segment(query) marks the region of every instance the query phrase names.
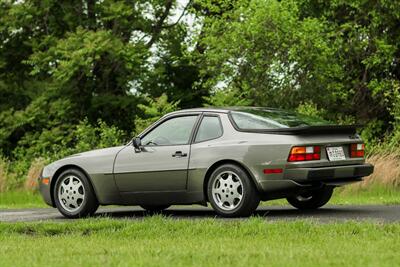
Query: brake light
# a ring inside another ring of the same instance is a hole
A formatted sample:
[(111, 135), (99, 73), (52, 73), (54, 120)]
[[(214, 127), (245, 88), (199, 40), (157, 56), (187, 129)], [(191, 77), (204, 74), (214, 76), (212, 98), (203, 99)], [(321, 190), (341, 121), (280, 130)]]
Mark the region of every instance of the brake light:
[(361, 143), (356, 143), (358, 144), (351, 144), (350, 157), (353, 158), (363, 158), (365, 154), (365, 145)]
[(295, 146), (297, 147), (292, 147), (288, 159), (289, 162), (302, 161), (320, 160), (321, 156), (321, 147), (319, 146)]

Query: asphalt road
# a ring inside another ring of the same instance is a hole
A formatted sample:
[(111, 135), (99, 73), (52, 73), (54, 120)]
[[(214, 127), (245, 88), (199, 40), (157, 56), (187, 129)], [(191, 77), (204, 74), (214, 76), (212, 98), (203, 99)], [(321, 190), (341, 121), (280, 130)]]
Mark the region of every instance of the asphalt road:
[[(256, 215), (261, 217), (268, 221), (271, 220), (282, 220), (309, 219), (324, 222), (329, 222), (351, 220), (365, 220), (383, 222), (400, 222), (400, 205), (366, 205), (352, 206), (354, 205), (338, 206), (328, 205), (323, 208), (313, 211), (300, 211), (288, 206), (263, 206), (258, 208)], [(20, 221), (24, 222), (31, 221), (73, 221), (64, 218), (56, 209), (48, 208), (39, 208), (35, 209), (30, 209), (0, 210), (0, 222), (16, 222)], [(166, 216), (177, 219), (189, 219), (212, 218), (225, 219), (219, 217), (209, 208), (197, 206), (183, 206), (181, 207), (172, 207), (162, 213)], [(138, 207), (115, 207), (109, 208), (105, 207), (99, 209), (95, 216), (98, 217), (105, 217), (131, 219), (140, 219), (153, 215), (145, 211)]]

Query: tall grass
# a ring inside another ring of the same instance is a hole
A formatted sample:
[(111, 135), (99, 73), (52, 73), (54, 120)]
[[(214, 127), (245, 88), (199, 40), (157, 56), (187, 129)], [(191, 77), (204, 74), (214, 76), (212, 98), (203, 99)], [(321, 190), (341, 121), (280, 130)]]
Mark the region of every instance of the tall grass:
[(33, 192), (37, 190), (37, 179), (39, 176), (42, 169), (46, 163), (44, 159), (40, 158), (34, 159), (30, 165), (29, 169), (25, 174), (21, 174), (21, 171), (16, 170), (14, 165), (18, 165), (18, 162), (11, 162), (5, 159), (0, 157), (0, 192), (13, 191), (17, 190), (28, 191)]
[(0, 192), (4, 192), (6, 190), (7, 180), (7, 176), (6, 167), (7, 167), (5, 162), (1, 157), (0, 159)]
[(372, 155), (368, 157), (366, 161), (374, 165), (374, 172), (370, 175), (364, 178), (363, 182), (353, 184), (344, 188), (344, 192), (349, 191), (353, 192), (364, 191), (377, 187), (385, 189), (396, 190), (400, 190), (400, 154), (393, 152), (391, 153), (381, 153)]
[(41, 171), (45, 165), (45, 160), (41, 158), (37, 158), (39, 159), (36, 159), (32, 162), (27, 175), (24, 185), (24, 189), (28, 191), (33, 191), (37, 190), (38, 186), (38, 178), (40, 174)]

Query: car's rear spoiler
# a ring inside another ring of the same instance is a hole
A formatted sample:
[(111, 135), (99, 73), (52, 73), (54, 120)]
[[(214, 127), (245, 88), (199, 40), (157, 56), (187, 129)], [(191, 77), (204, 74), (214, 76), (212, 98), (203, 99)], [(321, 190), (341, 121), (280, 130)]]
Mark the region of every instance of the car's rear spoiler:
[(321, 126), (305, 126), (285, 128), (273, 129), (261, 130), (263, 129), (241, 129), (238, 131), (258, 133), (275, 134), (299, 135), (320, 134), (355, 134), (357, 129), (361, 125), (325, 125)]

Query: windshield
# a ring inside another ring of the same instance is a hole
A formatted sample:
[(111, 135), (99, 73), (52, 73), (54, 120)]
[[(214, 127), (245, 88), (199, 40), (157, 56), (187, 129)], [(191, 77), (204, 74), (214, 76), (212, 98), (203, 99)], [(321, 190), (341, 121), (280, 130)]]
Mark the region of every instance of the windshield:
[(311, 126), (322, 125), (330, 125), (331, 123), (327, 121), (317, 118), (286, 111), (276, 109), (258, 108), (241, 108), (230, 112), (232, 118), (234, 122), (238, 128), (244, 130), (255, 129), (260, 130), (277, 129), (295, 127)]

